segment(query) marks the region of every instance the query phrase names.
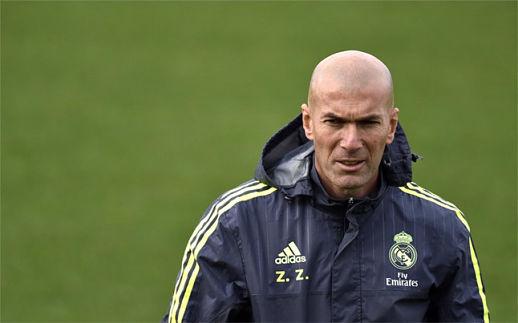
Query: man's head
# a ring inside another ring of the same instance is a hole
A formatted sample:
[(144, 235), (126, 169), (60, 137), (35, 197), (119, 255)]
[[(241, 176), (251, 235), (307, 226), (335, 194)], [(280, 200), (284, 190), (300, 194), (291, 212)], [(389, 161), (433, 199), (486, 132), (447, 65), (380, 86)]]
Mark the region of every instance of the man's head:
[(336, 199), (344, 199), (350, 197), (363, 197), (374, 191), (378, 183), (379, 167), (385, 146), (393, 141), (398, 119), (398, 109), (394, 107), (392, 78), (389, 70), (380, 60), (369, 54), (358, 51), (345, 51), (331, 55), (319, 63), (313, 72), (309, 88), (308, 104), (302, 104), (303, 124), (307, 138), (314, 141), (316, 169), (327, 192)]

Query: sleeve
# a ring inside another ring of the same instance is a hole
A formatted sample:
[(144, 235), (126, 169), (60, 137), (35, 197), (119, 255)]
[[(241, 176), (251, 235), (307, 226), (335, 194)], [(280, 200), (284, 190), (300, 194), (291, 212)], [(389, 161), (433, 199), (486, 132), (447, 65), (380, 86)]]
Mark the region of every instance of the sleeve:
[(484, 285), (483, 284), (479, 265), (469, 228), (459, 210), (457, 215), (464, 225), (462, 227), (456, 235), (456, 264), (449, 278), (438, 290), (437, 296), (431, 305), (435, 312), (435, 320), (441, 322), (489, 322), (489, 312), (486, 300)]
[(249, 298), (245, 278), (242, 256), (236, 240), (230, 229), (223, 224), (225, 217), (222, 219), (216, 202), (206, 213), (192, 235), (187, 245), (184, 255), (181, 268), (177, 278), (169, 310), (161, 322), (171, 323), (176, 322), (251, 321), (251, 312)]

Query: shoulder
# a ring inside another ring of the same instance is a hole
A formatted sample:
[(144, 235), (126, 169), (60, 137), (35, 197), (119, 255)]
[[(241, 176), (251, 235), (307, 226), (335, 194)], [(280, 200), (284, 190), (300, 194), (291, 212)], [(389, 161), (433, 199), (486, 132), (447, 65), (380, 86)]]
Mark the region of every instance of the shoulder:
[(234, 212), (244, 203), (262, 198), (271, 194), (276, 191), (276, 189), (256, 180), (250, 180), (242, 184), (221, 194), (206, 210), (191, 236), (188, 246), (197, 246), (192, 249), (197, 250), (196, 254), (205, 246), (208, 241), (224, 241), (229, 229), (231, 231), (236, 224), (234, 220), (236, 218), (235, 215), (241, 212)]
[(278, 190), (274, 187), (273, 187), (254, 179), (245, 182), (221, 194), (210, 206), (207, 210), (204, 216), (205, 217), (217, 218), (219, 220), (226, 218), (230, 215), (236, 213), (236, 211), (250, 203), (254, 203), (271, 195)]
[(420, 186), (413, 182), (409, 182), (402, 186), (398, 187), (396, 193), (400, 198), (400, 202), (405, 206), (414, 209), (418, 216), (421, 216), (423, 221), (436, 223), (440, 222), (444, 223), (448, 223), (468, 232), (471, 230), (463, 212), (453, 203), (447, 200), (427, 189)]

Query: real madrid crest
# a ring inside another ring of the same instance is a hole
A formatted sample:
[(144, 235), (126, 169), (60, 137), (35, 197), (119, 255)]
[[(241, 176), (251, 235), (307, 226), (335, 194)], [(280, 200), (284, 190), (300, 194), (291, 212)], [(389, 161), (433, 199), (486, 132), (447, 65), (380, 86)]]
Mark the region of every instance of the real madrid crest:
[(390, 248), (389, 253), (389, 259), (393, 266), (401, 270), (405, 270), (409, 269), (416, 263), (417, 259), (417, 249), (410, 243), (413, 241), (412, 236), (402, 231), (394, 236), (395, 244)]

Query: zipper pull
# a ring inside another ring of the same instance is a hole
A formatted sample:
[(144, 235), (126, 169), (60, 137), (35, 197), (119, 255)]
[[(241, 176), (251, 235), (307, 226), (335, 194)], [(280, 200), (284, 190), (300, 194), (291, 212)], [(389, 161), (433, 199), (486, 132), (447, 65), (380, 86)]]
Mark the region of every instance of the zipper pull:
[(351, 207), (354, 203), (354, 198), (352, 197), (350, 197), (348, 201), (348, 207)]
[(354, 203), (354, 198), (352, 197), (350, 197), (347, 202), (346, 211), (346, 213), (350, 213), (349, 212), (352, 207)]

